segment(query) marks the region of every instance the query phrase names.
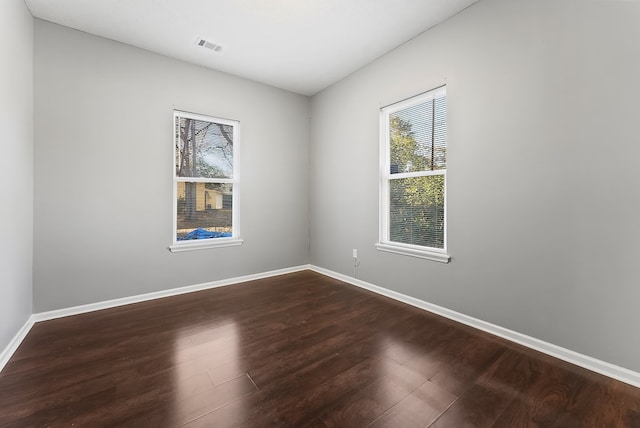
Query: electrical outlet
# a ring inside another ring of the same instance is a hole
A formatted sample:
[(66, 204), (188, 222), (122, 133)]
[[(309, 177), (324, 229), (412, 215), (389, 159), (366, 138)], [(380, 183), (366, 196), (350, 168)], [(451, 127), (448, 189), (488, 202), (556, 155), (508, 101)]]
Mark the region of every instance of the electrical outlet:
[(357, 249), (354, 249), (352, 250), (353, 258), (357, 258), (358, 257), (357, 253)]

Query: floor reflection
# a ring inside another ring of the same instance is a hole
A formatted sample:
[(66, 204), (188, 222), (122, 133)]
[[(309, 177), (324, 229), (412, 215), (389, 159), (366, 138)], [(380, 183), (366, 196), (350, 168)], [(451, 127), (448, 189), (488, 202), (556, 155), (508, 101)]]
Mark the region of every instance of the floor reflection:
[(218, 320), (193, 327), (186, 328), (178, 333), (174, 342), (173, 395), (173, 424), (183, 424), (203, 416), (226, 404), (249, 386), (254, 387), (246, 376), (240, 363), (239, 346), (240, 341), (239, 328), (231, 318), (223, 321)]

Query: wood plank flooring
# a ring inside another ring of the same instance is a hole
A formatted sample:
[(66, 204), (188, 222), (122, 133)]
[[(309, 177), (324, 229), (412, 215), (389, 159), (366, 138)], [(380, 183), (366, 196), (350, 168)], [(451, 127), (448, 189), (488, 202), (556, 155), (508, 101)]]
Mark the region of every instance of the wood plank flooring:
[(78, 426), (183, 427), (401, 427), (640, 427), (640, 390), (473, 329), (309, 271), (302, 272), (39, 323), (35, 325), (0, 375), (0, 427)]

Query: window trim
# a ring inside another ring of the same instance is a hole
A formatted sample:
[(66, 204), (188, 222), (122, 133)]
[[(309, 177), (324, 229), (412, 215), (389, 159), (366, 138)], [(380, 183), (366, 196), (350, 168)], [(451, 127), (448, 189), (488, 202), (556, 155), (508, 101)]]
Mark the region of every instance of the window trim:
[[(172, 236), (172, 243), (168, 248), (172, 253), (211, 248), (216, 248), (241, 245), (244, 241), (240, 238), (239, 205), (240, 186), (239, 186), (240, 122), (236, 120), (232, 120), (174, 109), (172, 117), (172, 144), (174, 148), (172, 159)], [(232, 178), (197, 178), (193, 177), (184, 179), (176, 175), (176, 153), (175, 126), (178, 117), (186, 117), (191, 119), (233, 126), (233, 169)], [(181, 241), (177, 240), (177, 182), (199, 182), (228, 183), (233, 185), (232, 202), (232, 237), (227, 237)]]
[[(390, 167), (389, 117), (392, 113), (412, 107), (433, 99), (442, 94), (446, 94), (446, 86), (442, 86), (381, 108), (380, 113), (379, 180), (379, 241), (374, 246), (381, 251), (445, 263), (449, 262), (451, 258), (447, 251), (448, 245), (447, 239), (448, 225), (447, 169), (438, 170), (391, 174)], [(435, 175), (444, 175), (444, 244), (442, 249), (390, 241), (390, 202), (389, 198), (390, 180)]]

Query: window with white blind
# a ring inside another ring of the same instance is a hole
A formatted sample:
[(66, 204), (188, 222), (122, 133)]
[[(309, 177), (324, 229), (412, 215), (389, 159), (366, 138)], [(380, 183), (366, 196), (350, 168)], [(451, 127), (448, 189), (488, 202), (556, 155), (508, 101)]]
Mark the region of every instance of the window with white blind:
[(196, 114), (174, 111), (174, 156), (173, 191), (173, 244), (169, 247), (172, 252), (203, 248), (238, 245), (243, 242), (239, 239), (238, 208), (238, 178), (239, 122)]
[(381, 109), (381, 133), (380, 242), (375, 246), (380, 250), (443, 262), (448, 262), (450, 258), (447, 253), (446, 188), (447, 158), (447, 115), (446, 88), (442, 87)]

